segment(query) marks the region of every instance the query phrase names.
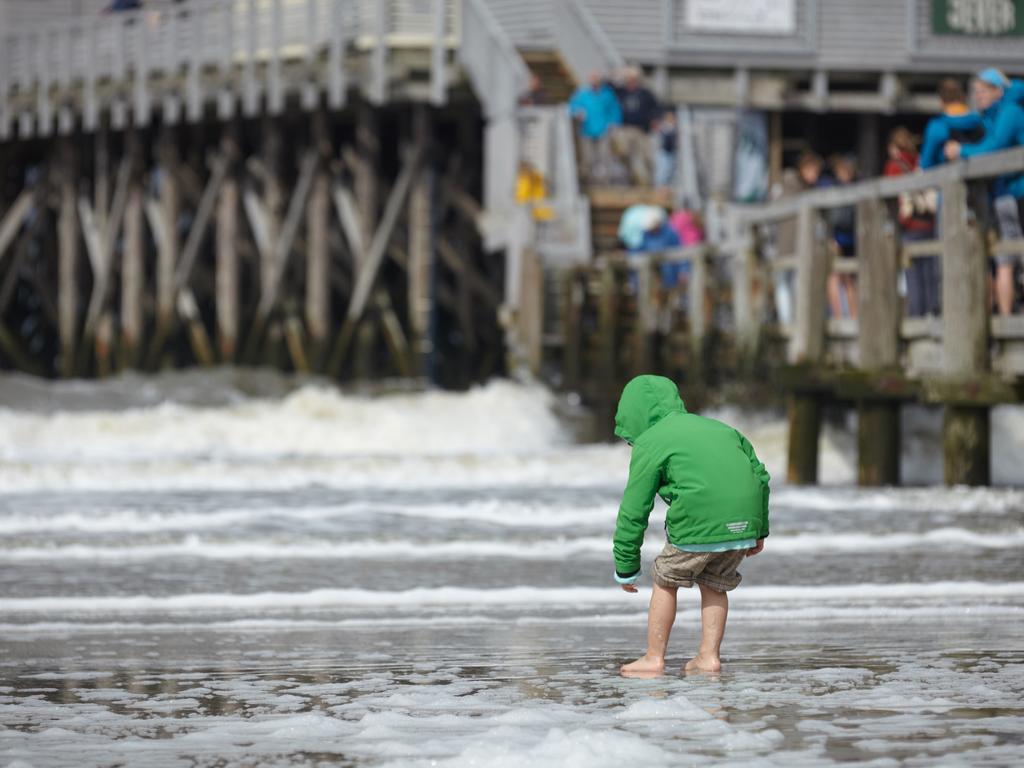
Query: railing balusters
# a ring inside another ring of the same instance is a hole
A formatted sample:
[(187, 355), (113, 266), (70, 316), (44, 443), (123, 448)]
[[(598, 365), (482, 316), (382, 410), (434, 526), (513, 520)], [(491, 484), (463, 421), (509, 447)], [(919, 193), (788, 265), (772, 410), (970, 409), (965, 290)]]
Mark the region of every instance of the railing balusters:
[(332, 0), (330, 5), (329, 49), (328, 62), (328, 103), (331, 108), (337, 109), (344, 105), (346, 87), (343, 58), (346, 36), (344, 32), (342, 15), (343, 5), (340, 0)]
[(150, 59), (148, 47), (148, 23), (141, 12), (134, 25), (135, 52), (133, 88), (134, 92), (134, 125), (139, 126), (147, 126), (149, 122), (151, 101), (149, 87), (149, 65)]
[(371, 62), (371, 82), (368, 97), (371, 101), (377, 104), (383, 103), (386, 97), (388, 72), (387, 51), (388, 18), (390, 7), (390, 0), (378, 0), (375, 7), (374, 24), (374, 45)]
[(243, 64), (243, 113), (248, 117), (256, 116), (259, 108), (255, 66), (258, 43), (258, 27), (257, 0), (247, 0), (247, 11), (246, 46)]
[(93, 19), (85, 20), (82, 28), (83, 52), (84, 59), (83, 128), (87, 131), (93, 131), (97, 129), (99, 114), (99, 107), (96, 90), (97, 82), (97, 51), (99, 43), (97, 32), (97, 22)]
[(447, 89), (445, 24), (446, 12), (446, 0), (433, 0), (432, 6), (433, 22), (433, 38), (431, 52), (431, 102), (436, 105), (445, 104)]
[(284, 101), (284, 94), (281, 70), (281, 62), (280, 57), (283, 34), (284, 21), (282, 0), (271, 0), (269, 63), (267, 74), (268, 81), (267, 107), (270, 114), (275, 115), (279, 114), (283, 111)]

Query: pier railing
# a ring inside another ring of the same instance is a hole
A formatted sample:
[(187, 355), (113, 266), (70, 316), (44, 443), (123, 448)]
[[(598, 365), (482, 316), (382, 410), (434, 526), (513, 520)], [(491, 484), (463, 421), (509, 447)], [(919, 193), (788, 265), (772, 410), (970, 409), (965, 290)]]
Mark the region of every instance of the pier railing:
[[(990, 364), (1008, 374), (1022, 373), (1019, 359), (1000, 346), (990, 362), (988, 340), (1015, 342), (1024, 338), (1024, 316), (994, 317), (986, 310), (987, 254), (1024, 252), (1024, 240), (988, 240), (991, 221), (987, 199), (987, 182), (995, 177), (1024, 170), (1024, 147), (902, 176), (872, 179), (845, 186), (811, 191), (766, 205), (734, 208), (738, 239), (726, 246), (737, 265), (737, 281), (743, 281), (744, 267), (760, 269), (759, 280), (769, 284), (776, 278), (792, 283), (795, 312), (768, 326), (770, 301), (761, 301), (754, 311), (737, 318), (740, 335), (756, 336), (760, 328), (771, 327), (788, 340), (788, 359), (791, 364), (827, 362), (839, 366), (873, 367), (897, 365), (903, 344), (912, 346), (924, 339), (941, 343), (938, 355), (911, 354), (910, 372), (919, 375), (987, 370)], [(897, 291), (899, 271), (912, 260), (932, 256), (941, 258), (943, 318), (905, 318)], [(936, 189), (940, 202), (935, 224), (941, 238), (901, 243), (892, 210), (899, 195)], [(860, 288), (857, 318), (827, 318), (825, 283), (831, 271), (856, 274)], [(856, 208), (856, 259), (839, 259), (827, 246), (827, 227), (821, 217), (830, 210), (845, 207)], [(778, 226), (785, 221), (796, 228), (795, 252), (769, 254), (765, 243), (777, 238)], [(753, 264), (737, 263), (754, 254)]]
[[(199, 120), (207, 101), (215, 101), (222, 117), (233, 115), (238, 105), (247, 117), (263, 112), (280, 113), (290, 92), (299, 93), (306, 108), (314, 107), (322, 91), (333, 109), (345, 103), (349, 71), (363, 72), (356, 83), (374, 103), (387, 99), (390, 55), (405, 47), (429, 49), (429, 97), (435, 103), (444, 102), (449, 52), (460, 43), (462, 7), (477, 5), (471, 0), (189, 0), (181, 3), (158, 2), (138, 11), (59, 17), (40, 25), (10, 27), (0, 32), (0, 138), (7, 137), (16, 123), (20, 137), (72, 132), (79, 120), (86, 131), (95, 130), (100, 114), (109, 110), (113, 127), (148, 124), (154, 109), (160, 108), (163, 122), (176, 122), (182, 112), (189, 121)], [(357, 68), (344, 65), (347, 54), (366, 57), (367, 65)]]
[[(997, 404), (1024, 401), (1024, 315), (993, 316), (989, 287), (989, 256), (1000, 253), (1024, 254), (1024, 239), (996, 239), (992, 230), (989, 185), (997, 177), (1024, 171), (1024, 147), (903, 176), (872, 179), (843, 187), (811, 191), (770, 204), (730, 208), (731, 236), (726, 242), (653, 254), (597, 253), (593, 264), (569, 270), (561, 277), (559, 319), (548, 342), (562, 350), (563, 385), (585, 393), (608, 424), (620, 386), (637, 373), (657, 371), (681, 381), (691, 393), (728, 384), (738, 375), (767, 376), (790, 394), (789, 480), (796, 482), (816, 482), (817, 451), (825, 402), (855, 403), (858, 414), (859, 478), (866, 485), (899, 483), (899, 407), (904, 401), (944, 407), (945, 472), (948, 483), (988, 482), (989, 408)], [(898, 287), (901, 271), (916, 258), (936, 257), (941, 265), (941, 314), (906, 318)], [(894, 202), (904, 193), (938, 190), (937, 238), (901, 243)], [(856, 259), (841, 259), (830, 249), (826, 212), (849, 205), (856, 210)], [(856, 317), (829, 317), (826, 284), (833, 272), (857, 276)], [(793, 310), (788, 317), (772, 304), (775, 280), (791, 284)], [(780, 225), (795, 228), (795, 248), (789, 253), (774, 247)]]
[(576, 81), (583, 83), (591, 72), (607, 74), (617, 72), (626, 64), (624, 59), (588, 8), (579, 0), (561, 0), (552, 4), (555, 24), (555, 35), (559, 51)]

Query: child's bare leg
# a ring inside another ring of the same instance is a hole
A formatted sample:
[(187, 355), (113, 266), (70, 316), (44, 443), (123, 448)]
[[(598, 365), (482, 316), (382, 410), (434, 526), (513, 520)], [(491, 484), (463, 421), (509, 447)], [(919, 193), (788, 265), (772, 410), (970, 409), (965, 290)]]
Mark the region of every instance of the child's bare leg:
[(685, 665), (684, 671), (718, 672), (721, 668), (720, 649), (726, 625), (728, 610), (728, 597), (726, 593), (717, 591), (699, 583), (701, 595), (701, 614), (702, 632), (699, 653)]
[(665, 655), (672, 626), (676, 615), (677, 595), (677, 587), (663, 587), (655, 583), (653, 586), (648, 619), (648, 643), (645, 655), (633, 662), (622, 666), (620, 671), (624, 674), (635, 673), (663, 673), (665, 664)]

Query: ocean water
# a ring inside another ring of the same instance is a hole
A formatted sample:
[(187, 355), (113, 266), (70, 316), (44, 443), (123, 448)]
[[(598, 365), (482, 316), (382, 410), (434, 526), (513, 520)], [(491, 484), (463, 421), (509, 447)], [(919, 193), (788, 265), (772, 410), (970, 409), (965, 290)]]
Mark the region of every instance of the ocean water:
[[(626, 445), (576, 446), (551, 393), (500, 381), (466, 393), (399, 393), (368, 398), (266, 373), (223, 371), (44, 385), (15, 376), (0, 385), (0, 766), (150, 765), (155, 766), (343, 765), (352, 766), (650, 766), (1015, 765), (1024, 751), (1024, 489), (1024, 414), (1000, 408), (993, 417), (995, 473), (1004, 488), (940, 489), (936, 413), (913, 409), (904, 414), (906, 489), (855, 489), (852, 425), (832, 424), (823, 435), (823, 485), (809, 490), (773, 483), (772, 532), (763, 555), (747, 560), (732, 605), (720, 676), (681, 676), (699, 636), (696, 595), (682, 592), (667, 675), (655, 680), (623, 680), (617, 667), (643, 652), (648, 590), (626, 595), (611, 580), (610, 539), (629, 456)], [(786, 430), (778, 416), (728, 410), (714, 414), (744, 430), (776, 478), (782, 476)], [(648, 564), (663, 543), (661, 506), (654, 512), (644, 552)]]

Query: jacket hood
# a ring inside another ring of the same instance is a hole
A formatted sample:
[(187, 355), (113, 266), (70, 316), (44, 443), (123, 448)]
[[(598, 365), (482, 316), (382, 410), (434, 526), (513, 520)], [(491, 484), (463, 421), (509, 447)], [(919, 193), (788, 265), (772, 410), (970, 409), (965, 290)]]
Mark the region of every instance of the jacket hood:
[(675, 412), (687, 412), (674, 382), (664, 377), (649, 375), (643, 375), (634, 378), (626, 385), (620, 398), (615, 418), (615, 435), (631, 443), (635, 442), (645, 431), (669, 414)]

